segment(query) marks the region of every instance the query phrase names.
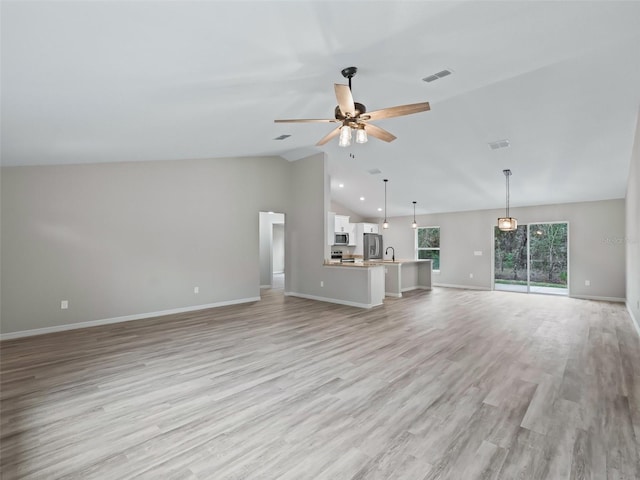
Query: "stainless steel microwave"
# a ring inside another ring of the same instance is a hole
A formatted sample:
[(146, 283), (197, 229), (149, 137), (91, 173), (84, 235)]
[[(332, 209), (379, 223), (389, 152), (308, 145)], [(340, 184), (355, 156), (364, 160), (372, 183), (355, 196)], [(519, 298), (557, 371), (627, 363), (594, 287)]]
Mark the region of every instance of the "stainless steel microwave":
[(334, 235), (334, 241), (333, 245), (349, 245), (349, 233), (336, 232)]

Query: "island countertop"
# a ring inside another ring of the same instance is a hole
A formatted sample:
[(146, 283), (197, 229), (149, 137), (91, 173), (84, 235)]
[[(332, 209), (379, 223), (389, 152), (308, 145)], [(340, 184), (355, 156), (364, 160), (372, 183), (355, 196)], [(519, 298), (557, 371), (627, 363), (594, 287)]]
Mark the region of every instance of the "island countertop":
[(386, 265), (398, 265), (412, 263), (418, 263), (431, 262), (431, 260), (429, 259), (411, 260), (407, 259), (402, 259), (398, 260), (371, 260), (356, 262), (350, 262), (330, 261), (326, 260), (324, 263), (325, 266), (337, 266), (360, 267), (372, 267)]

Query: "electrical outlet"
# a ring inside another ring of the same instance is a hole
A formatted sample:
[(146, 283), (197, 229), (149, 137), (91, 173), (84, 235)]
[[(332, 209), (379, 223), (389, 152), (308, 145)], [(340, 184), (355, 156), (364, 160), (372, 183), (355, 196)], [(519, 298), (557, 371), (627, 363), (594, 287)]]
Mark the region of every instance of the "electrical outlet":
[(585, 286), (590, 286), (590, 280), (585, 280)]
[(198, 294), (199, 292), (199, 288), (200, 287), (196, 286), (194, 288), (194, 294)]
[(469, 276), (469, 278), (473, 278), (473, 273), (470, 273)]
[(477, 256), (482, 256), (483, 254), (483, 252), (481, 251), (474, 251), (474, 255)]
[(68, 309), (69, 304), (68, 300), (62, 300), (60, 306), (61, 309)]
[(320, 281), (320, 287), (324, 287), (324, 282), (322, 281)]

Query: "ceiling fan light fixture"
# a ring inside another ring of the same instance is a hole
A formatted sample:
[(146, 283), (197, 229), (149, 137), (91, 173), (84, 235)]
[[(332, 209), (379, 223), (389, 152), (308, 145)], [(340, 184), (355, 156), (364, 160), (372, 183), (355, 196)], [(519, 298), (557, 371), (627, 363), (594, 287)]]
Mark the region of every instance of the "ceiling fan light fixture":
[(498, 226), (499, 230), (504, 231), (513, 231), (517, 229), (517, 219), (510, 217), (509, 206), (510, 193), (509, 186), (509, 178), (512, 174), (511, 169), (504, 169), (503, 173), (506, 179), (506, 206), (505, 217), (498, 218)]
[(345, 124), (340, 129), (339, 146), (343, 147), (347, 147), (351, 145), (351, 141), (352, 135), (350, 126), (349, 126)]
[(367, 133), (364, 125), (359, 125), (356, 131), (356, 143), (361, 144), (366, 143), (368, 140)]

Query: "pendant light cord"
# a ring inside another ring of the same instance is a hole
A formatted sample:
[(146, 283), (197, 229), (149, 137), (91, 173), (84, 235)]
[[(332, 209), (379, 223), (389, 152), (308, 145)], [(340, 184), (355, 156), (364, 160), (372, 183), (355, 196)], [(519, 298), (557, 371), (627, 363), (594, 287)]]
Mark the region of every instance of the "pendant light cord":
[(506, 217), (510, 219), (509, 210), (510, 193), (509, 188), (509, 176), (511, 175), (511, 171), (508, 169), (504, 169), (503, 172), (506, 178)]
[(384, 179), (385, 193), (385, 214), (384, 223), (387, 223), (387, 185), (388, 179)]

